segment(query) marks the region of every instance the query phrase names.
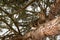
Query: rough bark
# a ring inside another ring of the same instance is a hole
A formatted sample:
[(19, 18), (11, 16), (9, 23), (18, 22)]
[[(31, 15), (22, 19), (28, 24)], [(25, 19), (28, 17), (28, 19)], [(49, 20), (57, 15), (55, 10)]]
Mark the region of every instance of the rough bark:
[(60, 0), (56, 0), (56, 2), (50, 6), (50, 12), (48, 17), (50, 20), (54, 19), (56, 15), (60, 15)]
[(59, 34), (60, 28), (60, 17), (58, 17), (53, 20), (49, 22), (42, 24), (44, 25), (40, 25), (40, 26), (37, 30), (33, 31), (32, 31), (26, 34), (24, 38), (27, 40), (27, 39), (30, 40), (43, 40), (43, 38), (47, 36), (51, 36)]
[[(60, 14), (59, 11), (60, 11), (60, 0), (56, 0), (56, 3), (51, 6), (51, 11), (50, 12), (51, 15), (49, 15), (49, 17), (50, 19), (54, 19), (49, 22), (47, 22), (41, 25), (39, 25), (39, 27), (35, 30), (30, 32), (23, 36), (23, 38), (20, 39), (18, 38), (19, 40), (43, 40), (43, 38), (47, 37), (47, 36), (54, 36), (60, 34), (60, 16), (59, 16), (55, 18), (56, 15), (57, 15), (58, 13)], [(55, 19), (54, 18), (55, 18)], [(15, 40), (15, 39), (14, 40)], [(17, 40), (17, 39), (16, 40)]]
[[(56, 18), (54, 17), (58, 14), (60, 14), (59, 12), (60, 10), (60, 0), (56, 0), (56, 3), (51, 5), (51, 10), (49, 14), (52, 14), (48, 16), (51, 21), (43, 24), (44, 25), (39, 25), (39, 28), (37, 30), (33, 31), (32, 31), (28, 33), (24, 36), (24, 39), (29, 40), (43, 40), (44, 37), (49, 36), (54, 36), (60, 34), (59, 31), (60, 33), (60, 16)], [(55, 18), (55, 19), (54, 20), (54, 18)], [(53, 20), (52, 21), (52, 19), (53, 19)]]

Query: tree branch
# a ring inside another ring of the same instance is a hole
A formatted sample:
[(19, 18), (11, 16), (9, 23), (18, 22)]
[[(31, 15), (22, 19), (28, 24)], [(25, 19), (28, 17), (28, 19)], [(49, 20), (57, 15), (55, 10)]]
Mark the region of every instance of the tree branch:
[(41, 25), (40, 26), (37, 30), (33, 31), (30, 32), (25, 35), (24, 38), (30, 40), (28, 39), (35, 40), (37, 39), (38, 40), (42, 40), (42, 39), (47, 36), (50, 36), (55, 35), (53, 36), (60, 34), (60, 16), (54, 19), (49, 22), (45, 23)]
[(8, 25), (10, 29), (14, 31), (14, 33), (19, 33), (11, 27), (6, 21), (7, 20), (5, 20), (1, 18), (0, 21), (4, 21), (3, 22), (7, 24), (5, 25)]
[(15, 20), (11, 17), (10, 13), (8, 13), (8, 12), (4, 10), (0, 7), (0, 11), (1, 10), (6, 13), (4, 14), (7, 14), (8, 18), (9, 16), (17, 28), (20, 35), (21, 35), (18, 25)]
[(31, 0), (31, 1), (21, 8), (12, 14), (10, 15), (18, 14), (16, 13), (21, 12), (25, 9), (36, 0)]

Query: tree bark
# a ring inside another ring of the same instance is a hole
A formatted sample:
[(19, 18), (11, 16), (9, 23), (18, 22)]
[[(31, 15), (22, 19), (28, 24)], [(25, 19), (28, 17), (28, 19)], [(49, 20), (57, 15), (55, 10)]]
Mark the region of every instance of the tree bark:
[(56, 18), (49, 22), (45, 23), (41, 25), (40, 26), (37, 30), (33, 31), (30, 32), (25, 35), (24, 38), (30, 40), (28, 39), (35, 40), (43, 40), (43, 38), (47, 36), (51, 36), (59, 34), (60, 28), (60, 22), (59, 24), (60, 20), (60, 16)]

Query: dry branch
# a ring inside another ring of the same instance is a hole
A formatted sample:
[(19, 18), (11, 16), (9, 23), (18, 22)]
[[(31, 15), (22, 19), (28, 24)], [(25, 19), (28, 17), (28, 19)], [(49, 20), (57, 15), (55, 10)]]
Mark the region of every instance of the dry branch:
[[(50, 19), (54, 19), (49, 22), (43, 24), (45, 24), (39, 25), (39, 28), (37, 30), (34, 31), (32, 31), (28, 33), (24, 36), (24, 39), (26, 39), (26, 40), (43, 40), (44, 37), (46, 37), (46, 36), (54, 36), (60, 34), (60, 16), (56, 18), (55, 17), (58, 14), (60, 14), (59, 11), (60, 11), (60, 0), (56, 0), (56, 3), (51, 6), (50, 14), (52, 14), (52, 15), (49, 15)], [(53, 17), (53, 18), (52, 18)], [(55, 19), (54, 18), (55, 18)]]
[(37, 30), (33, 31), (32, 31), (28, 33), (24, 36), (25, 39), (30, 40), (30, 39), (33, 40), (41, 40), (45, 37), (47, 36), (51, 36), (60, 34), (60, 16), (56, 18), (49, 22), (45, 23), (41, 25), (40, 26)]

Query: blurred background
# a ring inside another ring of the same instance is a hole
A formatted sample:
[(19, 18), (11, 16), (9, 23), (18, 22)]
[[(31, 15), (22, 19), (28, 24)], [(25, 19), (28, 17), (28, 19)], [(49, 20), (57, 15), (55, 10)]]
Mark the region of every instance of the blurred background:
[[(27, 33), (31, 31), (36, 29), (36, 27), (37, 29), (39, 25), (49, 21), (53, 19), (59, 15), (60, 15), (60, 11), (59, 13), (60, 7), (59, 0), (0, 0), (0, 39), (3, 40), (12, 40), (12, 38), (18, 34), (22, 36), (23, 36)], [(60, 40), (60, 35), (56, 35), (58, 36), (55, 36), (55, 38), (50, 37), (46, 37), (46, 40)]]

